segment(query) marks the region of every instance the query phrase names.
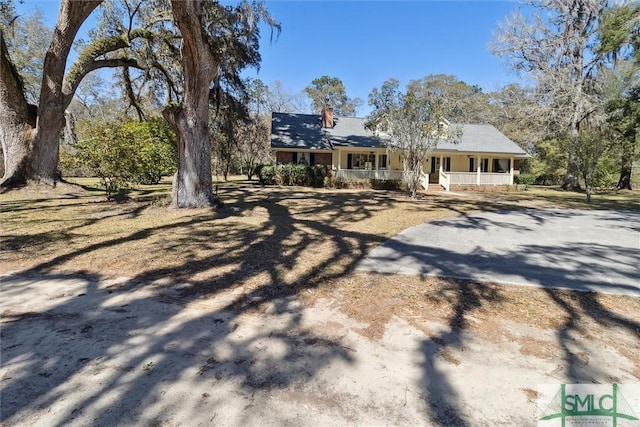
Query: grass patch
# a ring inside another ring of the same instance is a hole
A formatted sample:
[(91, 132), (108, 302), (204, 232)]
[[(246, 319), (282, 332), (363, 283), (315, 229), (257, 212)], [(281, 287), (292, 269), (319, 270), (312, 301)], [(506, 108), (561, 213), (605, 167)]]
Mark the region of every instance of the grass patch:
[(524, 204), (530, 204), (533, 206), (584, 209), (630, 210), (636, 211), (640, 210), (640, 190), (620, 190), (600, 191), (593, 194), (591, 202), (587, 202), (585, 193), (578, 191), (565, 191), (554, 188), (535, 186), (531, 186), (525, 191), (497, 193), (493, 193), (488, 197), (503, 201)]
[(525, 322), (533, 327), (564, 328), (568, 318), (588, 320), (591, 327), (603, 318), (614, 319), (607, 324), (596, 324), (600, 339), (609, 327), (627, 324), (617, 319), (632, 318), (640, 309), (640, 298), (601, 296), (485, 284), (426, 277), (386, 276), (352, 272), (353, 266), (373, 248), (404, 229), (420, 223), (475, 212), (512, 208), (553, 207), (611, 209), (640, 209), (639, 192), (621, 192), (596, 195), (590, 205), (583, 200), (583, 194), (544, 189), (504, 193), (453, 195), (427, 193), (413, 201), (401, 193), (370, 190), (336, 190), (295, 187), (264, 187), (238, 178), (230, 183), (217, 183), (217, 190), (224, 203), (235, 208), (233, 215), (222, 216), (212, 209), (170, 210), (161, 202), (169, 200), (171, 182), (133, 189), (128, 200), (120, 203), (106, 202), (104, 193), (96, 190), (95, 180), (79, 179), (77, 185), (63, 184), (53, 189), (46, 187), (31, 187), (0, 194), (0, 219), (2, 238), (0, 246), (0, 272), (115, 278), (126, 276), (132, 284), (160, 289), (176, 287), (178, 301), (191, 301), (225, 293), (235, 300), (230, 309), (263, 310), (269, 303), (283, 297), (296, 296), (310, 304), (322, 297), (338, 300), (346, 313), (370, 325), (361, 333), (379, 339), (392, 316), (400, 316), (429, 334), (429, 321), (446, 322), (453, 331), (471, 327), (490, 338), (497, 329), (497, 319)]
[(0, 195), (2, 234), (0, 257), (3, 271), (87, 272), (105, 277), (125, 276), (147, 281), (163, 278), (198, 282), (210, 286), (212, 282), (225, 287), (252, 281), (265, 281), (286, 286), (325, 279), (348, 272), (352, 265), (374, 247), (404, 229), (423, 222), (474, 212), (517, 207), (547, 206), (573, 208), (616, 209), (640, 209), (640, 199), (638, 191), (615, 192), (596, 195), (592, 203), (585, 203), (583, 194), (546, 189), (534, 189), (517, 193), (512, 192), (458, 196), (426, 193), (420, 200), (411, 200), (401, 193), (370, 190), (336, 190), (295, 187), (264, 187), (237, 177), (230, 182), (216, 182), (216, 191), (226, 204), (235, 208), (236, 214), (224, 217), (211, 210), (172, 210), (166, 208), (170, 199), (171, 182), (166, 178), (160, 184), (133, 188), (127, 201), (119, 203), (107, 202), (103, 193), (97, 189), (97, 179), (79, 178), (52, 189), (48, 187), (29, 187)]

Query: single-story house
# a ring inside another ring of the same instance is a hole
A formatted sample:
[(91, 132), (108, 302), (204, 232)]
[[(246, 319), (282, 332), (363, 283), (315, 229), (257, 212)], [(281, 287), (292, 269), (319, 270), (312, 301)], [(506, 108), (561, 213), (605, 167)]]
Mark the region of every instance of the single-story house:
[[(332, 108), (325, 108), (321, 115), (278, 113), (272, 113), (271, 146), (277, 164), (294, 163), (312, 165), (327, 165), (337, 179), (343, 181), (362, 179), (398, 180), (403, 179), (403, 169), (400, 153), (388, 150), (385, 144), (385, 137), (365, 128), (366, 119), (362, 118), (334, 116)], [(438, 184), (447, 190), (453, 185), (495, 185), (514, 184), (514, 175), (518, 175), (520, 161), (528, 156), (526, 152), (494, 127), (486, 124), (460, 124), (462, 134), (459, 143), (441, 142), (423, 165), (422, 184), (427, 189), (429, 184)]]

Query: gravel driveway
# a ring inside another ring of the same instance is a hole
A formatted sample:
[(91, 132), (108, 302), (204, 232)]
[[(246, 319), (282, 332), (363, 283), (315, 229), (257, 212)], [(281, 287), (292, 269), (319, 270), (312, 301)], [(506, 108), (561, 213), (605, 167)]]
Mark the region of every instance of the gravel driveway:
[(358, 264), (358, 270), (415, 275), (433, 275), (520, 285), (527, 285), (640, 296), (640, 212), (629, 211), (545, 209), (509, 210), (492, 213), (483, 213), (427, 223), (407, 229), (377, 248)]

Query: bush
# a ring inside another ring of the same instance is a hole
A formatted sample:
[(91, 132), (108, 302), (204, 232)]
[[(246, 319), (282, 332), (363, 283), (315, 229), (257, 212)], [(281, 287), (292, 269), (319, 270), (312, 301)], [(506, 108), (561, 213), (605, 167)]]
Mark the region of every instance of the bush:
[(532, 174), (528, 174), (522, 173), (514, 176), (514, 184), (534, 185), (536, 181), (536, 177)]
[(325, 186), (325, 181), (327, 177), (331, 175), (329, 168), (326, 166), (317, 165), (309, 167), (310, 184), (311, 186), (320, 188)]
[(176, 138), (163, 119), (154, 119), (146, 122), (92, 122), (84, 129), (83, 136), (76, 146), (77, 152), (74, 160), (66, 159), (70, 166), (87, 169), (92, 175), (98, 177), (109, 199), (122, 194), (134, 184), (157, 184), (163, 176), (173, 174), (177, 167)]
[(277, 167), (272, 165), (262, 165), (257, 172), (257, 174), (261, 183), (265, 185), (272, 185), (276, 184)]
[(406, 184), (401, 180), (382, 180), (370, 179), (370, 185), (372, 189), (381, 190), (402, 190), (406, 188)]
[(123, 132), (137, 148), (136, 163), (136, 167), (133, 178), (136, 183), (149, 185), (158, 183), (162, 177), (174, 174), (177, 168), (177, 159), (176, 138), (173, 132), (162, 118), (158, 118), (143, 122), (130, 122), (122, 125)]
[(278, 166), (266, 165), (262, 165), (257, 172), (261, 183), (268, 185), (303, 186), (308, 186), (321, 187), (325, 185), (325, 180), (330, 174), (329, 169), (325, 166), (309, 166), (293, 164), (287, 164)]

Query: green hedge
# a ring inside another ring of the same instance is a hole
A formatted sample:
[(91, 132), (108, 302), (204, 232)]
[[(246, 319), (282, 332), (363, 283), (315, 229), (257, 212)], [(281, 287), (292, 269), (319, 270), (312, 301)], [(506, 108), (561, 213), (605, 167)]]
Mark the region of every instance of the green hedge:
[(527, 174), (521, 173), (523, 174), (515, 175), (514, 178), (514, 183), (517, 184), (534, 185), (536, 182), (536, 176), (532, 174)]
[(304, 186), (323, 187), (325, 183), (325, 178), (330, 175), (329, 169), (325, 166), (309, 166), (293, 164), (287, 164), (283, 165), (262, 165), (256, 169), (261, 183), (269, 185)]

